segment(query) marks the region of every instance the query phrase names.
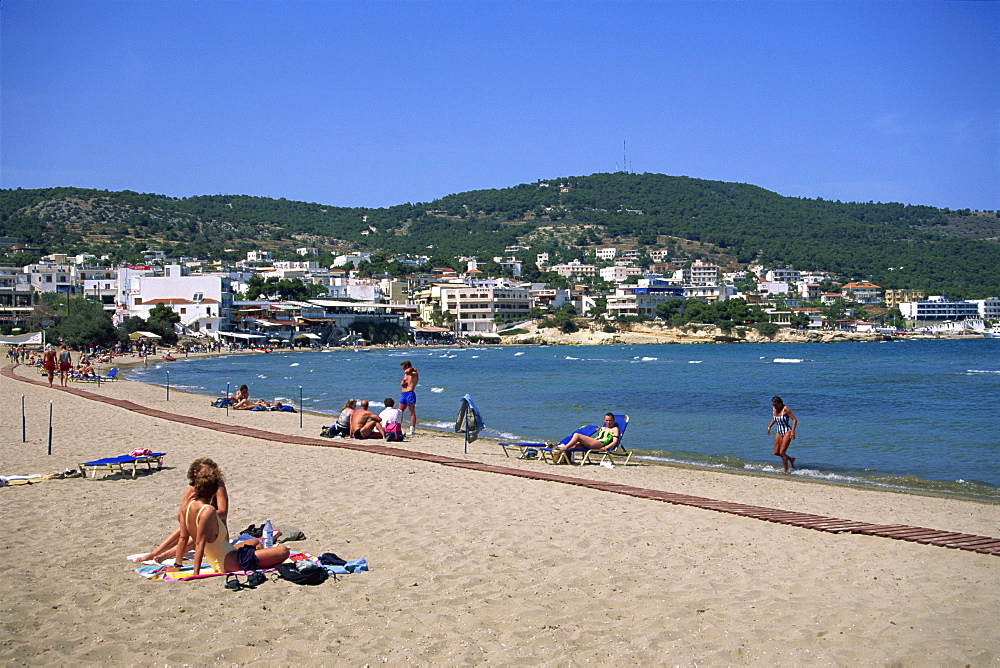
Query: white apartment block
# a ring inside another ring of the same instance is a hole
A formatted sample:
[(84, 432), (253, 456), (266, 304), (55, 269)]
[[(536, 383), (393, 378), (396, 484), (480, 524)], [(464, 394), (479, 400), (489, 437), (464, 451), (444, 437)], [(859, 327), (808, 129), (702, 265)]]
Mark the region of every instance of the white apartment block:
[(301, 248), (296, 248), (295, 251), (298, 255), (303, 256), (317, 256), (319, 252), (318, 248), (310, 247), (303, 247)]
[(336, 256), (332, 263), (332, 267), (342, 267), (351, 264), (356, 269), (362, 261), (370, 260), (371, 253), (361, 252), (351, 253), (351, 254)]
[(607, 248), (600, 248), (596, 249), (595, 254), (598, 259), (607, 261), (615, 259), (617, 257), (618, 249), (613, 247)]
[(707, 263), (697, 260), (685, 272), (685, 281), (697, 285), (711, 285), (717, 283), (719, 279), (719, 267), (713, 264)]
[(568, 278), (575, 276), (597, 276), (597, 270), (595, 265), (583, 264), (578, 260), (574, 260), (566, 264), (557, 265), (553, 265), (548, 269), (555, 272), (561, 276)]
[(228, 275), (206, 274), (191, 276), (180, 276), (180, 267), (176, 267), (177, 271), (164, 276), (132, 276), (125, 292), (124, 312), (118, 314), (147, 318), (151, 310), (158, 304), (164, 304), (180, 315), (180, 326), (189, 332), (217, 336), (217, 332), (229, 329), (232, 304), (231, 282)]
[(549, 253), (540, 253), (536, 254), (536, 267), (540, 268), (548, 264), (550, 257)]
[(855, 301), (865, 304), (879, 304), (882, 300), (882, 289), (878, 286), (872, 283), (865, 281), (846, 283), (841, 289), (843, 294), (849, 296)]
[(36, 292), (55, 292), (72, 295), (73, 287), (72, 265), (47, 261), (42, 261), (38, 263), (24, 266), (22, 271), (28, 275), (32, 290)]
[(757, 285), (757, 289), (759, 293), (768, 295), (773, 294), (777, 294), (788, 293), (790, 289), (788, 282), (778, 281), (760, 281)]
[(245, 261), (254, 263), (259, 262), (270, 262), (272, 258), (270, 251), (255, 250), (247, 252)]
[(976, 304), (979, 312), (979, 317), (985, 320), (996, 322), (1000, 321), (1000, 299), (996, 298), (986, 298), (988, 299), (970, 300), (966, 300), (970, 303)]
[(801, 271), (789, 268), (783, 269), (771, 269), (764, 274), (764, 278), (768, 281), (779, 282), (784, 282), (795, 283), (802, 280)]
[(659, 249), (657, 250), (652, 250), (648, 253), (652, 261), (657, 263), (665, 261), (669, 255), (669, 250)]
[(698, 299), (707, 302), (713, 302), (727, 299), (737, 294), (735, 287), (723, 284), (716, 284), (714, 285), (685, 285), (683, 290), (685, 299)]
[(76, 284), (82, 291), (83, 297), (99, 299), (107, 310), (113, 311), (117, 302), (118, 292), (118, 271), (111, 267), (95, 267), (77, 266), (74, 271)]
[(656, 306), (670, 299), (681, 297), (682, 293), (680, 288), (643, 288), (619, 287), (614, 293), (606, 296), (606, 308), (609, 316), (615, 316), (642, 315), (655, 316)]
[(615, 266), (611, 266), (600, 269), (600, 276), (603, 280), (611, 282), (620, 283), (632, 276), (640, 276), (644, 273), (641, 268), (628, 266), (621, 266), (616, 264)]
[(917, 322), (926, 321), (963, 320), (967, 318), (980, 318), (979, 305), (975, 303), (964, 301), (953, 301), (941, 296), (932, 296), (925, 300), (899, 303), (899, 308), (904, 318)]
[(476, 287), (465, 285), (440, 287), (442, 313), (454, 314), (456, 331), (464, 333), (488, 333), (495, 332), (497, 327), (493, 320), (498, 317), (507, 320), (523, 319), (529, 317), (531, 305), (531, 297), (529, 288), (499, 287)]

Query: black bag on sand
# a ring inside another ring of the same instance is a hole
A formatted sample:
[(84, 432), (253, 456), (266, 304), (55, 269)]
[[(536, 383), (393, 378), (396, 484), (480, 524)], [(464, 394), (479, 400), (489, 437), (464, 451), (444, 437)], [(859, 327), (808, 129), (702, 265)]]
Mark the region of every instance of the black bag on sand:
[(317, 585), (325, 582), (328, 577), (328, 572), (323, 567), (313, 564), (304, 565), (301, 569), (297, 568), (296, 564), (283, 563), (276, 566), (279, 574), (282, 578), (301, 585)]

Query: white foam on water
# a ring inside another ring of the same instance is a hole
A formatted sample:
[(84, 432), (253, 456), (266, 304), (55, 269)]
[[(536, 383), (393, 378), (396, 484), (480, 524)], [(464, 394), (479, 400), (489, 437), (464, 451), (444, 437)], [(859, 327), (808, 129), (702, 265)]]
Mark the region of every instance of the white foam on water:
[(471, 356), (472, 359), (476, 359), (480, 357), (479, 355), (475, 355)]
[(517, 352), (513, 355), (516, 356), (520, 356), (524, 354), (523, 352)]
[(581, 358), (578, 358), (570, 356), (565, 356), (565, 358), (563, 359), (570, 360), (578, 360)]
[(775, 358), (771, 361), (774, 363), (800, 363), (804, 361), (803, 359), (793, 358)]
[(298, 362), (288, 365), (291, 367), (298, 367), (300, 364)]
[(640, 361), (658, 361), (658, 357), (642, 357)]
[(700, 360), (699, 360), (691, 360), (687, 363), (692, 364), (700, 364), (704, 362)]
[(966, 372), (968, 374), (1000, 374), (1000, 370), (987, 370), (971, 369), (967, 369)]
[(432, 387), (430, 392), (436, 393), (440, 393), (444, 391), (444, 388), (436, 387)]
[(262, 379), (266, 379), (267, 377), (266, 375), (262, 374), (258, 374), (257, 373), (256, 378)]

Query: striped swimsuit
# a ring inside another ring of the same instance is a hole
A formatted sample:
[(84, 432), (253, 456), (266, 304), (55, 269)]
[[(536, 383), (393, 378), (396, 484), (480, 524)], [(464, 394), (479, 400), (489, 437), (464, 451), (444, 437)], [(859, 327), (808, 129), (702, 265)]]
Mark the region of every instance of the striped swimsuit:
[(783, 435), (790, 432), (792, 429), (789, 416), (784, 415), (785, 408), (782, 408), (781, 414), (774, 416), (775, 427), (778, 435)]

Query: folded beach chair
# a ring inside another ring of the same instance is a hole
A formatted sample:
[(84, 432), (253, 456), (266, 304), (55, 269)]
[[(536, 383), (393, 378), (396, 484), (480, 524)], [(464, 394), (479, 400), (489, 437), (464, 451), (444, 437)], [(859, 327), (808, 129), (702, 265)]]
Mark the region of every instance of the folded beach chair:
[(97, 460), (80, 464), (80, 470), (85, 477), (89, 470), (92, 478), (96, 478), (97, 471), (109, 471), (125, 475), (125, 466), (131, 464), (133, 479), (137, 474), (137, 468), (139, 464), (146, 464), (151, 474), (154, 461), (159, 469), (162, 465), (162, 460), (166, 453), (159, 452), (141, 456), (124, 455)]
[[(618, 442), (612, 450), (608, 451), (578, 449), (563, 451), (557, 449), (549, 443), (537, 442), (500, 443), (506, 456), (510, 456), (508, 449), (520, 451), (519, 458), (531, 458), (535, 456), (551, 464), (560, 463), (564, 461), (574, 464), (573, 452), (580, 452), (584, 453), (579, 465), (587, 463), (600, 463), (606, 461), (611, 461), (612, 457), (625, 457), (623, 464), (628, 464), (631, 457), (631, 452), (625, 450), (621, 443), (630, 419), (628, 415), (620, 414), (615, 414), (615, 419), (619, 429), (619, 435)], [(576, 432), (590, 437), (600, 428), (596, 425), (584, 425), (562, 440), (559, 444), (566, 444)]]

